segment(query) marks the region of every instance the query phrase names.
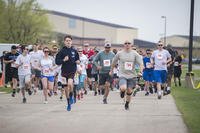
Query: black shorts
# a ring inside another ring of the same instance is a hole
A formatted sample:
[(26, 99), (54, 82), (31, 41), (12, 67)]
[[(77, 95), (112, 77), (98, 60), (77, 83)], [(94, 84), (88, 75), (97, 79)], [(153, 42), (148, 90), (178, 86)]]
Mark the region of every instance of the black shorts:
[(90, 68), (85, 70), (87, 71), (87, 77), (90, 78), (92, 78), (92, 74), (91, 73), (92, 69)]
[(18, 69), (17, 68), (11, 67), (10, 70), (12, 77), (13, 78), (18, 79)]
[(99, 85), (104, 85), (105, 83), (106, 82), (107, 82), (111, 83), (112, 81), (112, 77), (107, 73), (105, 74), (99, 74)]
[(41, 71), (36, 69), (31, 69), (32, 76), (33, 75), (35, 75), (35, 77), (41, 77)]
[(182, 72), (181, 68), (174, 68), (174, 77), (180, 77), (182, 73)]
[(67, 82), (69, 78), (70, 79), (74, 79), (75, 73), (76, 72), (73, 72), (69, 73), (63, 73), (61, 74), (63, 78), (64, 77), (65, 77)]
[(96, 80), (94, 81), (98, 81), (98, 74), (92, 74), (92, 77)]

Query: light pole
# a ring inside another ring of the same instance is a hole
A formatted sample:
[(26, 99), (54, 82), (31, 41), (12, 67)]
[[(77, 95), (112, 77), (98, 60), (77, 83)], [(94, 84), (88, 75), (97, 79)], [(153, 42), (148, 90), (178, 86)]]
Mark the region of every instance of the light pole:
[(165, 23), (164, 28), (164, 44), (166, 47), (166, 28), (167, 20), (166, 16), (161, 16), (161, 18), (163, 18)]

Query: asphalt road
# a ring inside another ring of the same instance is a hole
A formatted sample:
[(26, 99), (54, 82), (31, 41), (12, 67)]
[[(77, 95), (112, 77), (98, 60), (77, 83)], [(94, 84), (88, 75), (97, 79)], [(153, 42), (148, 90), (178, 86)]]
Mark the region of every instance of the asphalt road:
[(156, 95), (144, 96), (144, 92), (139, 92), (133, 99), (130, 105), (130, 110), (128, 111), (124, 110), (124, 100), (119, 98), (119, 92), (114, 91), (109, 94), (108, 105), (102, 104), (102, 96), (93, 96), (93, 93), (91, 92), (81, 100), (72, 106), (72, 111), (68, 112), (65, 108), (66, 101), (60, 101), (58, 96), (54, 96), (49, 99), (49, 104), (43, 104), (43, 99), (42, 92), (31, 96), (27, 96), (27, 104), (23, 104), (21, 98), (19, 94), (14, 98), (7, 94), (0, 94), (0, 133), (187, 133), (187, 129), (182, 119), (182, 116), (176, 107), (173, 99), (171, 95), (163, 97), (160, 101), (157, 99)]

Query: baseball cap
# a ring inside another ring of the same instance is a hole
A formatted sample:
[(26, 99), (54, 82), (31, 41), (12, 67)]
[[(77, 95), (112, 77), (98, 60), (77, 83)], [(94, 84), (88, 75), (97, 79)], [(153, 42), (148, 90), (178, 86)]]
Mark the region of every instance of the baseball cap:
[(110, 49), (111, 45), (110, 43), (107, 43), (103, 46), (105, 47), (109, 47)]
[(17, 46), (13, 45), (12, 44), (11, 49), (17, 49)]

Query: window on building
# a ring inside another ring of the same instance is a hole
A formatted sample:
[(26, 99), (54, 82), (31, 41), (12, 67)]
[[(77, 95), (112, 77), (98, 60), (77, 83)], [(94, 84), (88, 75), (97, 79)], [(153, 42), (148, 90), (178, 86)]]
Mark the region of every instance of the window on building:
[(76, 28), (76, 20), (71, 18), (69, 18), (68, 24), (69, 28)]

